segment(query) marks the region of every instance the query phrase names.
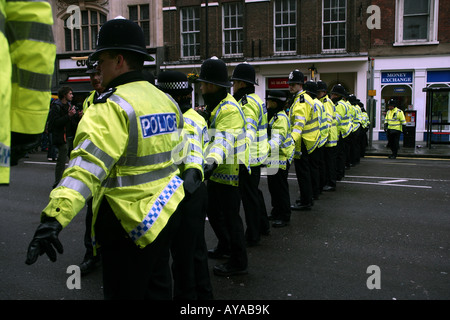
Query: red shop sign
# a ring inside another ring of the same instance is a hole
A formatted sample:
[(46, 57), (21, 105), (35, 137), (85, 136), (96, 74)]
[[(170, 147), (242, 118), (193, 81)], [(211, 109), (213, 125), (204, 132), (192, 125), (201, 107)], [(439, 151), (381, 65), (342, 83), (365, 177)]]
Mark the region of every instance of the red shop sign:
[(289, 88), (288, 82), (288, 78), (287, 77), (285, 78), (269, 78), (268, 81), (268, 88), (271, 89)]

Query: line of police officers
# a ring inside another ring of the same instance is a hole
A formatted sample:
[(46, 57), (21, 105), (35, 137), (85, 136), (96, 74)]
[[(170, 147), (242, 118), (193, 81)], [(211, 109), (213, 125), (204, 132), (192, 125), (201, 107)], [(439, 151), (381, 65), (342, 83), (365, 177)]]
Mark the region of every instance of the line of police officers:
[[(255, 69), (248, 63), (238, 64), (229, 82), (226, 64), (214, 56), (202, 64), (198, 80), (207, 109), (201, 116), (191, 108), (191, 88), (186, 76), (180, 72), (164, 71), (158, 77), (158, 89), (146, 81), (142, 74), (143, 61), (151, 58), (146, 51), (142, 31), (138, 25), (126, 19), (114, 19), (105, 23), (100, 30), (97, 49), (93, 56), (98, 62), (97, 70), (101, 73), (104, 92), (96, 97), (85, 113), (79, 125), (70, 162), (59, 185), (51, 192), (49, 204), (41, 213), (41, 222), (29, 246), (26, 263), (33, 264), (45, 252), (53, 262), (57, 252), (64, 252), (57, 235), (87, 203), (92, 200), (92, 235), (94, 251), (101, 250), (104, 294), (106, 299), (213, 299), (208, 267), (208, 257), (227, 260), (213, 267), (214, 274), (222, 277), (248, 273), (247, 245), (257, 245), (261, 235), (269, 233), (270, 225), (259, 185), (262, 166), (267, 166), (272, 204), (273, 227), (284, 227), (289, 223), (291, 211), (287, 175), (293, 159), (299, 183), (300, 199), (293, 205), (292, 209), (309, 210), (321, 191), (336, 190), (336, 181), (344, 176), (345, 166), (356, 164), (359, 156), (353, 149), (360, 126), (366, 125), (359, 107), (350, 103), (343, 87), (337, 84), (331, 91), (331, 100), (324, 82), (304, 82), (304, 75), (296, 69), (289, 75), (289, 88), (293, 95), (290, 103), (282, 91), (269, 91), (266, 105), (255, 92)], [(207, 251), (204, 233), (206, 215), (218, 241), (216, 247)], [(246, 231), (239, 213), (241, 200), (245, 211)], [(234, 90), (232, 95), (227, 91), (231, 86)], [(169, 266), (170, 255), (174, 262)]]

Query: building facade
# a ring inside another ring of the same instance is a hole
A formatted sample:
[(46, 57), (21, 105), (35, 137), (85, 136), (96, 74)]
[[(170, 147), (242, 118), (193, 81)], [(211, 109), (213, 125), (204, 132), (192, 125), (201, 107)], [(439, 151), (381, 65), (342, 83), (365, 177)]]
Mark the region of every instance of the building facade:
[[(430, 87), (450, 87), (450, 27), (448, 23), (448, 15), (450, 11), (450, 2), (441, 0), (377, 0), (376, 4), (380, 7), (381, 19), (381, 28), (372, 30), (370, 41), (369, 56), (374, 59), (374, 86), (376, 103), (374, 139), (385, 140), (386, 136), (382, 129), (384, 117), (387, 110), (386, 102), (392, 98), (399, 102), (403, 110), (415, 110), (416, 141), (420, 142), (427, 141), (427, 122), (432, 118), (431, 122), (449, 123), (448, 115), (450, 107), (450, 102), (448, 92), (442, 93), (432, 111), (426, 108), (426, 93), (422, 89)], [(439, 131), (439, 138), (448, 141), (450, 131), (448, 125), (433, 126), (433, 131)]]
[[(206, 59), (215, 56), (224, 60), (228, 67), (230, 77), (236, 64), (247, 62), (255, 67), (257, 79), (256, 93), (265, 98), (267, 90), (274, 89), (288, 90), (287, 82), (289, 73), (296, 68), (302, 71), (306, 79), (323, 80), (331, 87), (338, 82), (371, 108), (373, 123), (373, 140), (386, 139), (382, 129), (387, 99), (397, 98), (403, 109), (414, 109), (416, 113), (416, 141), (425, 141), (427, 120), (426, 95), (422, 88), (433, 86), (450, 86), (450, 27), (446, 22), (446, 16), (450, 9), (450, 2), (441, 0), (318, 0), (101, 0), (51, 0), (55, 21), (53, 29), (57, 46), (57, 56), (52, 90), (55, 94), (60, 86), (69, 85), (74, 89), (76, 99), (82, 100), (91, 89), (85, 70), (85, 58), (95, 50), (99, 28), (107, 20), (120, 16), (136, 21), (143, 29), (147, 39), (147, 49), (155, 58), (155, 62), (147, 62), (144, 71), (157, 76), (161, 70), (175, 69), (185, 73), (193, 80), (198, 76), (202, 62)], [(449, 100), (447, 95), (441, 99), (441, 106), (434, 117), (448, 121)], [(202, 105), (203, 101), (198, 84), (194, 82), (193, 105)], [(441, 136), (448, 140), (449, 125), (438, 128), (445, 133)], [(368, 95), (369, 89), (374, 98)]]

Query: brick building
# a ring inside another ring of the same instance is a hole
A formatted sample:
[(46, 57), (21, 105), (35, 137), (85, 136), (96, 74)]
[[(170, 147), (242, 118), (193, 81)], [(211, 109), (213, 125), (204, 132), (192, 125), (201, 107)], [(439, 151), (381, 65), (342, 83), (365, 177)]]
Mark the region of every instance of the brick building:
[[(82, 100), (91, 89), (85, 73), (85, 57), (95, 49), (98, 30), (104, 21), (120, 16), (136, 21), (141, 25), (147, 38), (147, 49), (157, 60), (146, 64), (145, 71), (157, 75), (161, 69), (176, 69), (185, 73), (199, 73), (202, 61), (215, 55), (227, 63), (230, 77), (236, 64), (246, 61), (256, 67), (258, 84), (257, 92), (263, 99), (269, 89), (287, 89), (287, 77), (293, 69), (300, 69), (308, 79), (324, 80), (330, 87), (337, 83), (342, 84), (362, 101), (366, 102), (368, 89), (374, 89), (376, 102), (373, 109), (374, 127), (373, 140), (386, 139), (381, 129), (384, 117), (384, 104), (389, 97), (398, 98), (404, 107), (417, 110), (417, 141), (424, 140), (426, 112), (424, 86), (450, 86), (450, 26), (446, 23), (450, 8), (450, 1), (425, 0), (251, 0), (49, 0), (53, 7), (55, 23), (53, 29), (57, 46), (57, 56), (53, 88), (54, 93), (60, 86), (70, 84), (74, 89), (77, 99)], [(193, 104), (203, 104), (198, 84), (194, 84)], [(439, 116), (448, 120), (448, 95), (444, 100)]]

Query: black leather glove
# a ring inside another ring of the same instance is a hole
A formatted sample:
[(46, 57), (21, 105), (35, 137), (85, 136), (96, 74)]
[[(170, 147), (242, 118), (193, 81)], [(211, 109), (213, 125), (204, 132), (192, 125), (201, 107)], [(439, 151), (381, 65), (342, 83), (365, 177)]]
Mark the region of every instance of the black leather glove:
[(33, 264), (37, 260), (38, 256), (43, 255), (45, 252), (52, 262), (55, 262), (57, 256), (55, 251), (53, 247), (61, 254), (63, 253), (63, 247), (61, 243), (58, 238), (58, 236), (62, 228), (61, 224), (54, 218), (49, 217), (44, 219), (42, 223), (38, 227), (31, 242), (28, 247), (27, 258), (25, 263), (29, 265)]
[(201, 184), (202, 182), (202, 174), (200, 170), (198, 169), (193, 168), (189, 168), (183, 173), (184, 187), (185, 192), (189, 194), (193, 194)]
[(41, 134), (26, 134), (14, 132), (11, 132), (11, 166), (14, 166), (18, 164), (19, 159), (23, 158), (26, 154), (28, 152), (39, 146)]
[(208, 180), (211, 176), (213, 172), (217, 167), (218, 165), (215, 161), (214, 159), (209, 158), (208, 160), (207, 158), (203, 167), (204, 171), (204, 180)]

